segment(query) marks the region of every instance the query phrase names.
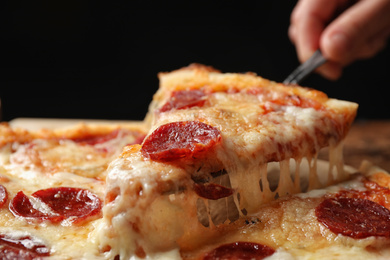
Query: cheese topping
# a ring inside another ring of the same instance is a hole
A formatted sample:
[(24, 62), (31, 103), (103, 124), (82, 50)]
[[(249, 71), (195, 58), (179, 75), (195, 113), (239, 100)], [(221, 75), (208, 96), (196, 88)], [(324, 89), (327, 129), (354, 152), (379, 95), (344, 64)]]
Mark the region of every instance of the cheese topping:
[[(136, 127), (134, 133), (125, 129), (111, 138), (100, 140), (92, 144), (87, 144), (82, 140), (71, 140), (51, 132), (45, 132), (47, 136), (39, 137), (26, 141), (13, 138), (14, 141), (3, 144), (0, 148), (0, 183), (6, 188), (8, 195), (8, 201), (0, 210), (0, 238), (16, 240), (22, 238), (23, 247), (30, 248), (29, 244), (36, 243), (44, 245), (50, 256), (45, 255), (45, 259), (106, 259), (99, 250), (99, 246), (96, 240), (98, 227), (102, 221), (101, 212), (95, 217), (78, 224), (72, 223), (78, 216), (72, 216), (58, 223), (53, 223), (49, 220), (45, 221), (26, 218), (22, 215), (16, 216), (8, 208), (8, 204), (12, 204), (12, 200), (21, 190), (27, 196), (32, 209), (45, 215), (62, 217), (46, 203), (31, 195), (35, 192), (54, 187), (71, 187), (83, 189), (90, 191), (91, 195), (99, 197), (104, 202), (105, 181), (104, 180), (108, 163), (120, 153), (125, 145), (133, 143), (140, 134)], [(79, 201), (84, 198), (75, 197), (75, 203), (65, 204), (70, 207), (75, 206), (80, 207)], [(64, 211), (73, 209), (64, 207)], [(8, 128), (1, 126), (1, 131)], [(77, 126), (74, 131), (81, 131)], [(60, 193), (54, 196), (59, 199)]]
[[(28, 235), (26, 249), (35, 241), (50, 253), (52, 259), (146, 259), (175, 259), (200, 257), (221, 244), (248, 241), (268, 246), (273, 254), (269, 259), (290, 258), (317, 252), (336, 242), (340, 249), (357, 245), (361, 248), (384, 245), (368, 238), (355, 243), (351, 238), (341, 238), (331, 232), (315, 219), (314, 209), (321, 200), (324, 193), (322, 188), (347, 179), (350, 175), (344, 171), (342, 156), (342, 141), (356, 113), (356, 104), (328, 99), (322, 92), (296, 87), (287, 87), (252, 75), (224, 74), (202, 71), (183, 70), (176, 73), (161, 75), (162, 86), (156, 94), (145, 122), (150, 125), (150, 132), (142, 144), (128, 145), (117, 158), (125, 144), (134, 144), (139, 135), (117, 129), (117, 132), (90, 132), (86, 128), (68, 132), (44, 132), (37, 134), (19, 135), (11, 130), (0, 128), (5, 137), (1, 139), (0, 178), (10, 197), (10, 209), (2, 208), (0, 212), (0, 235), (17, 239), (21, 236), (13, 231), (17, 228)], [(320, 149), (329, 146), (329, 167), (324, 171), (316, 156)], [(348, 186), (365, 190), (357, 181), (326, 189), (326, 193), (330, 194)], [(80, 216), (85, 221), (80, 224), (72, 221)], [(71, 217), (56, 219), (58, 212)], [(59, 205), (75, 206), (73, 211)], [(100, 218), (101, 201), (105, 202)]]
[[(248, 98), (248, 94), (230, 94), (218, 92), (212, 95), (202, 108), (196, 107), (180, 110), (167, 111), (156, 115), (156, 123), (152, 128), (150, 134), (161, 126), (171, 122), (189, 121), (194, 120), (203, 122), (219, 129), (222, 136), (222, 142), (215, 153), (200, 161), (195, 160), (192, 164), (159, 163), (144, 158), (139, 151), (140, 147), (131, 148), (111, 164), (107, 180), (106, 204), (104, 210), (104, 221), (100, 233), (100, 243), (103, 250), (107, 247), (107, 258), (113, 258), (118, 255), (124, 259), (130, 259), (134, 256), (143, 257), (160, 252), (195, 246), (199, 241), (198, 237), (209, 238), (219, 232), (218, 225), (237, 220), (239, 217), (255, 214), (261, 206), (277, 198), (323, 187), (328, 184), (342, 181), (348, 176), (343, 172), (342, 148), (337, 146), (343, 133), (334, 130), (334, 121), (328, 119), (325, 112), (307, 108), (266, 104), (277, 111), (265, 115), (263, 106), (259, 105), (259, 98)], [(235, 209), (224, 210), (230, 199), (224, 198), (221, 203), (205, 199), (200, 199), (193, 189), (194, 182), (198, 179), (219, 171), (226, 172), (228, 176), (228, 188), (234, 190), (232, 201)], [(316, 155), (320, 148), (328, 145), (329, 140), (323, 140), (325, 135), (332, 135), (330, 154), (331, 161), (329, 170), (318, 175)], [(268, 164), (273, 161), (279, 162), (278, 172), (270, 171)], [(290, 162), (295, 162), (295, 168), (291, 171)], [(307, 172), (306, 176), (300, 177), (301, 172)], [(242, 103), (245, 98), (248, 102)]]

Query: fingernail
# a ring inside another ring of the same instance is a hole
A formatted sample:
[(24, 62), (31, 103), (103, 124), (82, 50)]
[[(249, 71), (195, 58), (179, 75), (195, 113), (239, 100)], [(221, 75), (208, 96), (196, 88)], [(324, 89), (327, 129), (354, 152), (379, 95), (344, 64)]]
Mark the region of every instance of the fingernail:
[(344, 56), (344, 54), (350, 50), (351, 46), (350, 42), (348, 38), (344, 33), (338, 32), (333, 34), (329, 37), (329, 39), (327, 44), (328, 46), (327, 47), (331, 50), (330, 53), (332, 53), (334, 55), (341, 56), (339, 55)]

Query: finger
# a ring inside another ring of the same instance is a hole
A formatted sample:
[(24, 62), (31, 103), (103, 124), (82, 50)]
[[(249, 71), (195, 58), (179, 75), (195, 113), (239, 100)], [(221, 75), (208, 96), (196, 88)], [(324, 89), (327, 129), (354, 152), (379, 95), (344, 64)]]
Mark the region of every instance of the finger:
[[(325, 57), (331, 60), (342, 64), (353, 61), (361, 57), (369, 57), (373, 55), (382, 48), (382, 42), (388, 35), (377, 36), (388, 30), (390, 23), (390, 1), (386, 0), (367, 0), (358, 2), (343, 13), (328, 26), (321, 37), (320, 43), (321, 49)], [(378, 37), (383, 39), (373, 40)]]
[(296, 25), (299, 21), (299, 19), (298, 19), (300, 15), (299, 12), (302, 8), (301, 7), (302, 2), (305, 2), (301, 0), (302, 1), (298, 1), (298, 2), (291, 13), (290, 20), (290, 25), (288, 29), (288, 35), (290, 39), (291, 42), (295, 44), (296, 40), (296, 35), (297, 31), (296, 29)]
[(296, 41), (296, 27), (294, 25), (290, 25), (288, 29), (288, 35), (290, 40), (294, 45)]
[(340, 1), (334, 0), (301, 0), (298, 4), (296, 9), (293, 12), (291, 19), (295, 28), (294, 27), (295, 33), (294, 39), (297, 51), (298, 57), (302, 62), (308, 59), (319, 46), (319, 39), (326, 25), (330, 20), (336, 11)]

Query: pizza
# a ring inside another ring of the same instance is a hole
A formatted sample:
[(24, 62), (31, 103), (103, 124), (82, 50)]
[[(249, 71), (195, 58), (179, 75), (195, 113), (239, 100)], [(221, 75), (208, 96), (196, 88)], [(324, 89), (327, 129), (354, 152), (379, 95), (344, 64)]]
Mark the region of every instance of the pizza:
[[(198, 248), (203, 242), (212, 240), (226, 222), (232, 223), (257, 213), (263, 204), (285, 196), (321, 188), (346, 180), (349, 176), (343, 171), (342, 154), (342, 142), (356, 114), (357, 104), (328, 98), (323, 92), (296, 86), (287, 86), (267, 80), (252, 74), (221, 73), (209, 67), (194, 65), (173, 72), (160, 74), (160, 87), (154, 97), (146, 120), (151, 128), (142, 144), (126, 147), (121, 156), (110, 164), (106, 180), (106, 195), (100, 241), (104, 251), (112, 258), (128, 259), (135, 255), (143, 257), (178, 249), (180, 254)], [(316, 155), (323, 147), (329, 147), (329, 169), (326, 176), (318, 176)], [(280, 165), (280, 170), (272, 174), (268, 170), (268, 164), (276, 162)], [(304, 167), (309, 168), (307, 179), (299, 174)], [(295, 163), (294, 173), (291, 178), (290, 164)]]
[[(251, 73), (223, 73), (205, 65), (194, 64), (178, 70), (159, 74), (160, 86), (153, 98), (144, 121), (139, 123), (94, 125), (82, 124), (63, 129), (45, 129), (34, 131), (12, 127), (6, 123), (0, 124), (0, 255), (5, 259), (258, 259), (384, 258), (389, 257), (390, 217), (389, 191), (390, 175), (365, 161), (358, 171), (343, 164), (342, 150), (343, 142), (356, 115), (358, 104), (329, 98), (324, 92), (299, 86), (288, 86), (268, 80)], [(329, 154), (327, 161), (318, 160), (317, 154), (325, 149)]]
[(95, 259), (99, 254), (98, 247), (94, 245), (93, 233), (99, 220), (102, 216), (102, 209), (104, 202), (104, 193), (106, 169), (109, 163), (122, 152), (124, 146), (142, 142), (146, 132), (142, 124), (134, 123), (119, 125), (91, 125), (81, 124), (63, 129), (44, 129), (37, 131), (29, 131), (25, 129), (11, 127), (8, 123), (0, 123), (0, 259), (40, 259), (48, 257), (50, 259)]

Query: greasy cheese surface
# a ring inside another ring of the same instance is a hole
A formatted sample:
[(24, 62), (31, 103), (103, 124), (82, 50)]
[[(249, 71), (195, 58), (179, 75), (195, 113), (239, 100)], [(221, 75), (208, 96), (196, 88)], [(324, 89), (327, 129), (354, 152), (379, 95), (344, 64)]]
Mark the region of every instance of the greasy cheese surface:
[[(143, 133), (139, 127), (125, 126), (110, 138), (100, 140), (94, 143), (88, 144), (83, 141), (88, 134), (101, 131), (99, 127), (95, 128), (88, 126), (76, 126), (71, 129), (50, 131), (46, 130), (42, 133), (32, 133), (26, 132), (22, 135), (30, 136), (29, 140), (22, 137), (17, 131), (4, 126), (0, 126), (0, 131), (9, 133), (7, 140), (0, 146), (0, 184), (4, 186), (8, 193), (8, 201), (0, 210), (0, 233), (11, 237), (28, 236), (43, 242), (50, 251), (50, 256), (46, 259), (104, 259), (96, 240), (96, 230), (102, 220), (101, 213), (79, 224), (72, 224), (65, 221), (54, 224), (48, 221), (29, 221), (22, 217), (16, 217), (8, 210), (8, 205), (18, 192), (22, 191), (28, 196), (37, 191), (55, 187), (71, 187), (87, 189), (104, 201), (105, 181), (106, 169), (110, 161), (121, 153), (124, 146), (135, 142)], [(102, 127), (105, 132), (121, 128), (109, 126), (108, 130)], [(81, 137), (81, 141), (76, 139)]]
[[(276, 198), (333, 184), (347, 178), (342, 167), (342, 142), (356, 113), (357, 104), (329, 99), (320, 92), (279, 85), (252, 75), (225, 74), (193, 70), (189, 69), (162, 75), (160, 88), (155, 96), (146, 120), (151, 126), (150, 134), (159, 127), (171, 122), (186, 121), (199, 121), (218, 129), (222, 137), (221, 143), (202, 160), (162, 163), (143, 158), (139, 146), (128, 147), (109, 167), (107, 178), (106, 202), (99, 240), (101, 247), (105, 249), (108, 258), (119, 256), (124, 259), (141, 258), (147, 256), (152, 257), (158, 253), (173, 250), (191, 251), (202, 245), (203, 241), (211, 241), (220, 235), (220, 226), (248, 215), (258, 212), (262, 205)], [(209, 179), (211, 173), (226, 172), (228, 178), (215, 179), (218, 185), (223, 179), (224, 185), (235, 190), (232, 197), (221, 199), (222, 203), (202, 198), (193, 190), (194, 183), (199, 179)], [(203, 100), (190, 100), (194, 105), (190, 104), (183, 107), (173, 105), (165, 106), (169, 102), (174, 102), (173, 91), (191, 91), (194, 90), (205, 92)], [(318, 177), (316, 155), (320, 148), (330, 146), (330, 164), (324, 178)], [(303, 163), (307, 165), (307, 183), (302, 185), (300, 174)], [(224, 218), (217, 216), (223, 204), (233, 206)], [(269, 173), (269, 162), (279, 162), (280, 170), (273, 174)], [(290, 99), (307, 102), (302, 105), (295, 105)], [(290, 171), (290, 159), (296, 163), (295, 170)], [(276, 179), (272, 184), (269, 179)]]
[(134, 142), (135, 136), (119, 130), (118, 136), (102, 143), (91, 145), (79, 143), (66, 139), (61, 140), (51, 139), (35, 139), (27, 143), (15, 143), (7, 146), (10, 149), (9, 158), (3, 158), (4, 167), (12, 171), (16, 171), (16, 176), (21, 174), (17, 171), (38, 170), (49, 175), (59, 172), (69, 172), (80, 176), (104, 179), (105, 170), (110, 162), (120, 153), (122, 148), (126, 145)]
[[(160, 88), (155, 95), (151, 108), (153, 116), (151, 120), (152, 127), (149, 133), (153, 134), (153, 130), (162, 125), (177, 121), (200, 121), (217, 128), (222, 134), (222, 145), (215, 154), (208, 155), (208, 162), (198, 162), (199, 171), (211, 172), (218, 170), (225, 170), (229, 175), (232, 187), (240, 197), (240, 203), (236, 197), (239, 210), (245, 209), (249, 213), (255, 211), (259, 204), (271, 199), (271, 196), (259, 191), (258, 186), (259, 181), (263, 182), (264, 190), (268, 189), (264, 171), (264, 165), (269, 162), (281, 162), (293, 158), (299, 162), (305, 157), (312, 163), (309, 188), (313, 189), (344, 179), (341, 168), (342, 160), (342, 154), (340, 142), (348, 131), (356, 112), (357, 104), (349, 102), (331, 99), (321, 92), (296, 86), (286, 86), (272, 82), (252, 74), (219, 73), (212, 69), (201, 65), (193, 65), (180, 70), (160, 75)], [(175, 100), (174, 91), (184, 92), (201, 91), (205, 94), (202, 98), (205, 103), (182, 109), (173, 109), (163, 112), (159, 111), (167, 103)], [(331, 168), (336, 168), (337, 173), (330, 174), (326, 183), (319, 183), (316, 179), (316, 172), (315, 157), (319, 150), (329, 145), (332, 150), (330, 154)], [(293, 185), (287, 176), (281, 176), (277, 193), (281, 196), (301, 191), (298, 187)], [(253, 197), (266, 197), (254, 201)], [(189, 175), (194, 173), (188, 170)]]
[[(90, 190), (104, 202), (103, 218), (93, 218), (84, 225), (54, 224), (48, 222), (34, 223), (21, 217), (15, 217), (8, 209), (8, 202), (0, 210), (0, 233), (16, 237), (28, 235), (48, 246), (52, 259), (116, 259), (118, 255), (121, 260), (142, 258), (161, 259), (197, 258), (216, 241), (227, 241), (231, 238), (246, 238), (243, 219), (258, 214), (260, 208), (276, 198), (328, 185), (346, 178), (342, 168), (341, 141), (348, 130), (356, 111), (356, 104), (328, 99), (323, 93), (296, 87), (287, 88), (252, 75), (210, 73), (190, 70), (161, 76), (162, 87), (156, 95), (145, 122), (151, 125), (150, 133), (163, 124), (174, 121), (200, 121), (218, 129), (221, 133), (222, 141), (210, 156), (192, 163), (158, 163), (141, 156), (140, 145), (127, 146), (119, 158), (122, 147), (140, 137), (139, 130), (135, 136), (119, 133), (111, 138), (97, 141), (88, 134), (105, 134), (111, 131), (111, 126), (106, 129), (82, 127), (65, 131), (44, 131), (37, 133), (0, 127), (0, 183), (8, 190), (9, 200), (22, 190), (27, 196), (38, 190), (54, 187), (76, 187)], [(159, 110), (171, 97), (172, 91), (202, 89), (206, 94), (204, 104), (186, 109)], [(235, 190), (233, 196), (215, 201), (202, 198), (194, 190), (194, 183), (205, 177), (210, 177), (212, 173), (222, 173), (211, 181)], [(299, 254), (289, 250), (291, 246), (278, 240), (287, 238), (273, 226), (276, 234), (268, 233), (265, 225), (263, 230), (257, 230), (253, 235), (274, 238), (269, 244), (279, 248), (275, 256), (294, 256)], [(322, 178), (318, 176), (316, 154), (320, 148), (330, 145), (331, 151), (329, 172)], [(314, 100), (314, 106), (295, 106), (283, 100), (300, 98)], [(305, 164), (307, 169), (306, 183), (301, 181), (300, 175)], [(285, 208), (298, 206), (292, 202), (311, 200), (303, 196), (292, 200), (291, 205)], [(276, 161), (279, 167), (274, 175), (269, 162)], [(108, 170), (107, 185), (104, 181), (107, 165), (112, 161)], [(262, 87), (266, 88), (266, 95), (255, 90)], [(259, 214), (265, 224), (269, 216)], [(290, 169), (291, 161), (296, 165)], [(277, 217), (270, 222), (276, 223)], [(246, 91), (252, 87), (255, 91)]]
[[(21, 217), (16, 217), (8, 210), (8, 203), (19, 191), (23, 191), (27, 196), (38, 190), (45, 189), (52, 187), (75, 187), (88, 189), (98, 196), (103, 200), (104, 186), (104, 182), (95, 179), (83, 177), (67, 172), (56, 173), (52, 175), (48, 175), (38, 170), (30, 170), (22, 171), (21, 169), (8, 171), (7, 169), (10, 165), (4, 168), (4, 164), (0, 169), (1, 183), (8, 191), (8, 202), (0, 210), (0, 233), (12, 236), (14, 231), (19, 231), (26, 235), (41, 239), (50, 250), (53, 259), (96, 259), (99, 254), (98, 249), (93, 234), (95, 227), (101, 220), (97, 219), (89, 221), (84, 225), (78, 226), (71, 226), (56, 224), (51, 224), (50, 222), (34, 223), (30, 223)], [(4, 151), (1, 152), (4, 156)]]
[[(207, 95), (206, 103), (201, 107), (170, 111), (162, 113), (156, 113), (155, 119), (156, 123), (153, 128), (173, 121), (200, 121), (220, 129), (223, 143), (216, 156), (210, 164), (218, 170), (225, 169), (229, 174), (232, 188), (240, 194), (241, 201), (240, 206), (250, 212), (254, 211), (263, 200), (252, 200), (253, 197), (261, 198), (260, 190), (258, 185), (261, 175), (260, 165), (273, 161), (281, 161), (291, 158), (299, 159), (305, 157), (313, 157), (323, 147), (329, 145), (335, 146), (345, 134), (346, 129), (339, 130), (337, 126), (345, 124), (343, 115), (332, 115), (328, 111), (318, 110), (310, 107), (306, 108), (289, 105), (282, 105), (271, 102), (261, 94), (256, 95), (245, 92), (233, 93), (218, 92)], [(281, 182), (283, 186), (279, 188), (279, 195), (300, 192), (285, 182)], [(284, 94), (276, 92), (272, 97), (277, 99)], [(201, 162), (204, 171), (211, 170), (206, 167), (207, 162)], [(267, 113), (263, 110), (267, 107), (272, 107), (272, 112)], [(341, 153), (338, 153), (338, 159), (342, 161)], [(310, 188), (322, 186), (318, 183)], [(248, 189), (249, 184), (256, 186)]]
[[(241, 93), (233, 94), (217, 92), (209, 95), (204, 106), (180, 110), (173, 110), (157, 114), (155, 128), (168, 122), (183, 121), (200, 121), (218, 128), (221, 132), (228, 145), (235, 148), (234, 151), (241, 161), (249, 156), (254, 157), (258, 156), (257, 160), (262, 163), (275, 160), (278, 161), (282, 159), (305, 155), (313, 152), (312, 147), (307, 145), (308, 140), (315, 142), (318, 138), (317, 133), (332, 133), (336, 138), (344, 133), (337, 133), (334, 129), (334, 123), (327, 118), (326, 112), (322, 111), (317, 111), (312, 108), (302, 108), (291, 106), (285, 106), (274, 104), (270, 102), (260, 102), (261, 95), (257, 96), (252, 94)], [(264, 106), (273, 106), (275, 111), (271, 113), (265, 113)], [(316, 150), (327, 144), (322, 142), (314, 144)], [(336, 122), (344, 119), (335, 118)], [(283, 158), (275, 158), (276, 154)], [(295, 150), (299, 151), (295, 155)]]

